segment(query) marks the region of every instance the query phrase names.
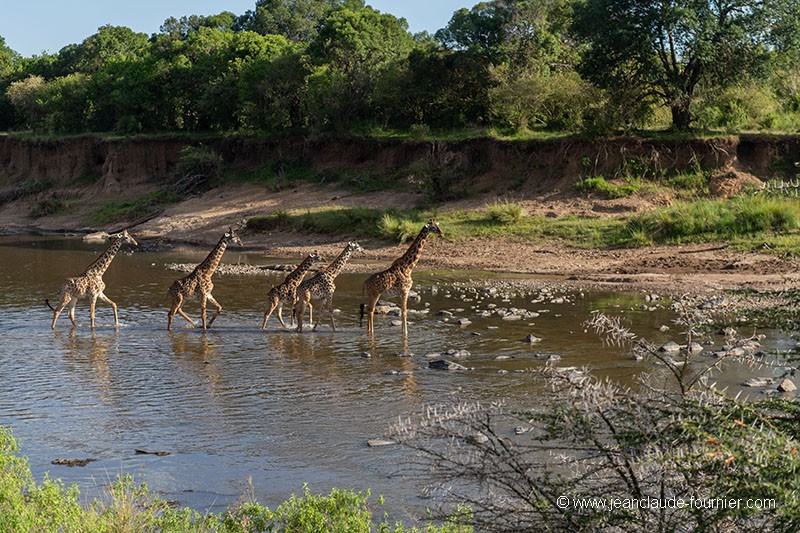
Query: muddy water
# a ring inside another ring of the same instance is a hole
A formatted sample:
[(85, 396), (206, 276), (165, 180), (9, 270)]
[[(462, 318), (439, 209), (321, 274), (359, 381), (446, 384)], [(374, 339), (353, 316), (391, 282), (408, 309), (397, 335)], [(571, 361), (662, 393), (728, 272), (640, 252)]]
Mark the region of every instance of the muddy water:
[[(12, 427), (37, 477), (47, 472), (68, 482), (77, 482), (86, 496), (101, 494), (107, 481), (128, 472), (164, 496), (200, 510), (218, 511), (239, 498), (250, 478), (257, 498), (275, 506), (307, 483), (313, 492), (327, 492), (333, 487), (353, 488), (385, 495), (390, 516), (403, 520), (421, 517), (427, 502), (420, 497), (421, 481), (403, 476), (401, 465), (408, 452), (397, 446), (369, 448), (366, 441), (381, 436), (390, 423), (429, 404), (459, 400), (504, 400), (518, 406), (534, 405), (541, 390), (529, 373), (519, 371), (542, 365), (550, 354), (560, 355), (559, 366), (587, 366), (597, 374), (630, 383), (640, 372), (655, 371), (651, 363), (633, 361), (622, 350), (607, 347), (580, 325), (596, 309), (623, 316), (634, 332), (656, 341), (681, 340), (657, 329), (674, 318), (666, 306), (645, 302), (643, 294), (612, 292), (571, 293), (555, 289), (545, 298), (508, 277), (497, 295), (483, 290), (488, 273), (420, 272), (414, 277), (422, 300), (411, 304), (408, 342), (404, 345), (392, 317), (377, 317), (373, 342), (359, 326), (357, 312), (364, 275), (341, 275), (335, 300), (337, 333), (324, 322), (316, 332), (283, 332), (273, 316), (265, 333), (259, 330), (267, 288), (285, 275), (215, 277), (215, 297), (226, 309), (209, 332), (191, 328), (178, 316), (173, 332), (166, 332), (166, 288), (182, 274), (164, 268), (171, 262), (200, 262), (206, 253), (120, 253), (106, 273), (107, 295), (119, 304), (121, 327), (114, 329), (111, 308), (99, 302), (95, 332), (88, 328), (88, 304), (83, 300), (77, 308), (77, 330), (63, 314), (55, 332), (50, 330), (51, 312), (43, 305), (46, 296), (53, 300), (64, 277), (80, 273), (104, 248), (82, 244), (80, 240), (6, 236), (0, 239), (2, 297), (0, 365), (0, 425)], [(457, 361), (472, 369), (466, 373), (429, 370), (430, 355), (450, 349), (470, 352)], [(539, 314), (515, 321), (479, 314), (493, 307), (515, 307)], [(228, 263), (270, 264), (270, 258), (229, 250), (223, 260)], [(81, 469), (50, 464), (56, 458), (97, 459)], [(764, 347), (786, 348), (792, 341), (771, 333)], [(726, 377), (734, 385), (747, 372), (739, 368)], [(522, 340), (531, 332), (543, 340), (531, 346)], [(196, 301), (184, 308), (193, 318), (199, 315)], [(472, 324), (458, 326), (457, 318), (469, 318)], [(137, 449), (169, 455), (136, 454)]]

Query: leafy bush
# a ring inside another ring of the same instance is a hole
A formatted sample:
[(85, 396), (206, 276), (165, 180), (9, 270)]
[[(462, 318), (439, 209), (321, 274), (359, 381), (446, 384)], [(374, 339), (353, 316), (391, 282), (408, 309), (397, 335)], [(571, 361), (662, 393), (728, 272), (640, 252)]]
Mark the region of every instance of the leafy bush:
[(33, 218), (38, 218), (54, 214), (64, 210), (68, 205), (62, 196), (55, 193), (53, 193), (38, 200), (34, 206), (30, 210), (29, 215)]
[(491, 204), (487, 206), (486, 210), (490, 220), (502, 224), (506, 225), (518, 223), (522, 219), (523, 213), (522, 207), (518, 202), (514, 202), (507, 199), (496, 200)]
[(415, 238), (421, 229), (421, 221), (416, 218), (407, 218), (389, 213), (385, 213), (381, 218), (380, 223), (380, 230), (381, 236), (389, 240), (404, 243), (409, 241)]
[(628, 197), (638, 191), (638, 186), (631, 184), (620, 185), (606, 181), (604, 177), (599, 176), (586, 178), (579, 181), (575, 184), (575, 188), (579, 191), (584, 192), (599, 192), (609, 199)]
[[(181, 533), (188, 532), (240, 533), (265, 531), (313, 533), (322, 531), (341, 532), (420, 532), (416, 527), (407, 528), (401, 523), (373, 522), (369, 491), (361, 492), (333, 488), (329, 495), (314, 495), (304, 486), (302, 497), (293, 496), (274, 511), (254, 500), (250, 490), (241, 501), (220, 514), (208, 513), (201, 514), (188, 508), (177, 508), (155, 495), (146, 484), (137, 484), (130, 475), (122, 475), (111, 483), (104, 498), (81, 504), (80, 493), (76, 485), (65, 487), (61, 481), (45, 478), (41, 485), (35, 482), (26, 459), (18, 456), (16, 442), (9, 429), (0, 427), (0, 532), (57, 531), (64, 533), (134, 533), (156, 531)], [(440, 526), (427, 524), (425, 531), (431, 533), (469, 533), (473, 528), (450, 521)], [(380, 497), (378, 506), (384, 502)]]
[(218, 180), (220, 176), (222, 163), (222, 157), (211, 148), (202, 145), (198, 146), (186, 146), (181, 149), (180, 162), (175, 166), (173, 179), (169, 188), (181, 197), (185, 197), (204, 192), (218, 185)]
[[(443, 505), (469, 503), (476, 528), (482, 531), (796, 531), (800, 525), (800, 428), (797, 402), (784, 399), (747, 402), (718, 389), (712, 377), (726, 363), (771, 365), (793, 374), (783, 361), (773, 363), (758, 355), (756, 338), (742, 338), (730, 330), (726, 339), (726, 355), (721, 358), (698, 357), (685, 350), (675, 355), (659, 351), (657, 346), (627, 330), (620, 319), (597, 312), (584, 326), (597, 332), (606, 342), (629, 348), (633, 355), (653, 361), (659, 370), (643, 377), (637, 386), (623, 386), (578, 369), (545, 365), (532, 372), (544, 387), (532, 410), (515, 405), (465, 403), (427, 406), (422, 414), (400, 421), (391, 431), (392, 437), (417, 453), (409, 471), (418, 473), (443, 498)], [(702, 336), (718, 311), (701, 310), (703, 298), (686, 298), (672, 304), (687, 345)], [(515, 436), (508, 429), (516, 426), (524, 429)]]

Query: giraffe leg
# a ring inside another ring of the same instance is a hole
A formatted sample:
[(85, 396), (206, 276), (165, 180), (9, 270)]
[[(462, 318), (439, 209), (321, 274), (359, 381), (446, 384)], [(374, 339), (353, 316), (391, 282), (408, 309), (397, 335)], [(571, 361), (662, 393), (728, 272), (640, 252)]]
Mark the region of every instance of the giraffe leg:
[(216, 311), (214, 315), (211, 319), (208, 324), (209, 329), (213, 323), (217, 317), (218, 317), (221, 312), (222, 308), (221, 304), (218, 303), (210, 293), (209, 292), (208, 299), (208, 300), (212, 302), (216, 307)]
[(323, 314), (326, 308), (330, 316), (333, 331), (336, 331), (334, 322), (333, 318), (332, 305), (332, 299), (325, 299), (321, 304), (320, 309), (318, 312), (318, 318), (317, 322), (313, 326), (312, 331), (315, 331), (318, 326)]
[(281, 325), (284, 329), (288, 329), (289, 327), (285, 322), (282, 317), (282, 304), (279, 303), (278, 307), (277, 308), (277, 317)]
[(408, 330), (407, 329), (407, 302), (408, 292), (405, 290), (400, 299), (401, 316), (402, 326), (402, 336), (407, 337)]
[(203, 330), (207, 330), (207, 300), (208, 296), (205, 294), (203, 294), (200, 299), (201, 303), (201, 319)]
[(54, 309), (54, 313), (53, 320), (51, 325), (51, 329), (55, 329), (56, 323), (60, 314), (70, 301), (72, 299), (67, 295), (62, 295), (59, 303)]
[(183, 302), (183, 298), (179, 293), (174, 299), (170, 310), (168, 314), (168, 332), (171, 328), (172, 322), (174, 317), (176, 313), (180, 314), (193, 327), (196, 325), (193, 321), (181, 308)]
[(115, 322), (115, 327), (119, 326), (117, 305), (109, 298), (102, 292), (98, 295), (100, 299), (111, 306), (113, 310)]
[(90, 326), (93, 330), (95, 326), (95, 319), (96, 303), (98, 296), (97, 294), (91, 294), (90, 297)]
[(302, 300), (299, 300), (295, 308), (295, 317), (297, 320), (297, 329), (298, 333), (303, 331), (303, 325), (306, 302)]
[(368, 334), (373, 334), (374, 330), (374, 310), (378, 300), (380, 296), (380, 292), (379, 294), (372, 295), (368, 304), (367, 315), (367, 330)]
[(77, 304), (78, 298), (73, 296), (69, 303), (69, 308), (68, 315), (73, 327), (77, 327), (75, 320), (75, 308)]
[(265, 331), (268, 320), (275, 309), (278, 305), (278, 301), (272, 300), (269, 304), (268, 310), (264, 313), (264, 317), (261, 329)]

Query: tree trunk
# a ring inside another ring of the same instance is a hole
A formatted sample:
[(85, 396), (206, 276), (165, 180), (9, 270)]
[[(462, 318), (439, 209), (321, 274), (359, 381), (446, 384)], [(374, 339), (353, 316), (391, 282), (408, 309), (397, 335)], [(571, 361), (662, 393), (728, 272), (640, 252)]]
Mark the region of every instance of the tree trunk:
[(671, 104), (672, 122), (673, 128), (678, 131), (689, 131), (691, 128), (691, 116), (688, 103), (679, 102)]

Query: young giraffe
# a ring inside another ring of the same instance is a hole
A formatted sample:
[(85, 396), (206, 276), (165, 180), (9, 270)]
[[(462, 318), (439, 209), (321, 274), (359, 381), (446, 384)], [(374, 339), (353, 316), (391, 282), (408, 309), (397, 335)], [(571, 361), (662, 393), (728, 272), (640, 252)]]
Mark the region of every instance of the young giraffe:
[[(183, 317), (193, 326), (195, 325), (191, 318), (180, 308), (185, 300), (196, 295), (200, 300), (202, 325), (204, 330), (209, 328), (222, 310), (222, 306), (212, 297), (213, 284), (211, 280), (213, 274), (218, 266), (229, 243), (235, 243), (242, 247), (242, 241), (236, 233), (233, 228), (229, 228), (209, 254), (189, 275), (173, 282), (168, 291), (171, 302), (171, 306), (168, 316), (167, 330), (169, 331), (175, 314), (178, 313)], [(206, 308), (209, 300), (216, 306), (216, 311), (211, 320), (207, 322)]]
[(296, 298), (296, 291), (303, 278), (314, 262), (324, 261), (324, 259), (315, 252), (306, 257), (298, 267), (287, 276), (281, 284), (272, 287), (267, 295), (267, 309), (265, 313), (261, 329), (265, 331), (267, 322), (274, 310), (277, 308), (277, 316), (283, 328), (288, 328), (282, 317), (282, 308), (284, 303), (288, 302), (293, 309)]
[(138, 246), (137, 242), (125, 229), (123, 232), (110, 236), (111, 243), (101, 256), (86, 268), (82, 275), (66, 279), (61, 288), (59, 303), (54, 309), (46, 299), (47, 305), (54, 311), (51, 329), (55, 329), (58, 318), (65, 307), (69, 305), (69, 318), (75, 328), (74, 310), (78, 300), (88, 294), (90, 301), (90, 324), (93, 329), (95, 325), (95, 316), (96, 302), (98, 298), (111, 305), (114, 313), (115, 327), (119, 326), (117, 305), (104, 294), (105, 284), (102, 277), (112, 261), (124, 243), (129, 243), (134, 246)]
[[(432, 233), (443, 237), (444, 235), (435, 220), (430, 220), (423, 228), (405, 253), (395, 261), (388, 269), (374, 274), (365, 280), (363, 287), (362, 295), (367, 301), (367, 329), (369, 334), (373, 334), (374, 328), (373, 322), (375, 305), (382, 294), (399, 296), (400, 300), (402, 327), (402, 335), (407, 337), (407, 298), (413, 284), (411, 273), (419, 260), (427, 238)], [(360, 309), (362, 323), (365, 310), (365, 304), (361, 303)]]
[(332, 300), (336, 287), (334, 282), (343, 269), (347, 261), (354, 252), (363, 252), (362, 247), (355, 241), (349, 243), (337, 258), (328, 266), (300, 284), (296, 292), (296, 307), (292, 317), (296, 316), (298, 324), (298, 331), (302, 332), (304, 311), (307, 306), (309, 310), (309, 322), (313, 324), (313, 307), (311, 303), (312, 298), (322, 300), (317, 322), (313, 326), (312, 331), (316, 330), (322, 315), (321, 311), (327, 309), (330, 317), (332, 329), (336, 332), (333, 313)]

